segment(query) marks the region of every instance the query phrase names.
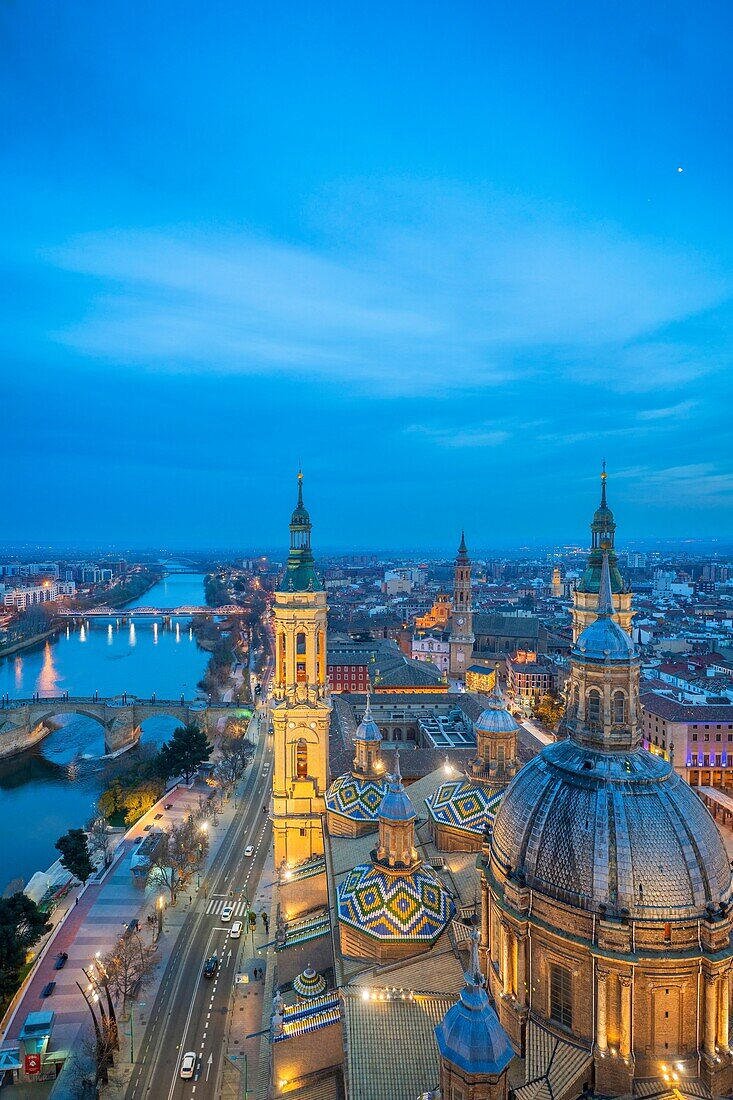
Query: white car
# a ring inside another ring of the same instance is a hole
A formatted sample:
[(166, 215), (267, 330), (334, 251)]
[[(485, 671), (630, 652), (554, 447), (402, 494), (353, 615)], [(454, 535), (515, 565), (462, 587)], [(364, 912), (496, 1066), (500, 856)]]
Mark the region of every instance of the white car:
[(244, 850), (244, 857), (250, 857), (254, 854), (254, 849), (253, 845), (247, 845)]
[(228, 904), (223, 907), (221, 914), (221, 918), (222, 922), (227, 922), (231, 921), (234, 909), (233, 905)]
[(241, 921), (236, 921), (232, 923), (230, 931), (230, 938), (237, 939), (241, 937), (243, 925)]
[(189, 1079), (193, 1078), (195, 1072), (197, 1060), (197, 1056), (195, 1052), (188, 1052), (183, 1055), (180, 1070), (180, 1077), (184, 1079)]

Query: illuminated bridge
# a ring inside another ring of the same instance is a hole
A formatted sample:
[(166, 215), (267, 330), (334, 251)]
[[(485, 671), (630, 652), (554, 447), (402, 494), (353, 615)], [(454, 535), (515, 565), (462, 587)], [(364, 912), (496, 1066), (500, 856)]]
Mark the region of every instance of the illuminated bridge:
[(182, 605), (174, 608), (146, 607), (122, 608), (115, 608), (100, 606), (88, 609), (78, 609), (60, 608), (58, 612), (60, 617), (76, 620), (94, 618), (108, 618), (123, 619), (147, 617), (154, 617), (167, 619), (178, 617), (205, 616), (222, 616), (243, 615), (247, 613), (247, 608), (237, 605), (225, 605), (218, 607)]

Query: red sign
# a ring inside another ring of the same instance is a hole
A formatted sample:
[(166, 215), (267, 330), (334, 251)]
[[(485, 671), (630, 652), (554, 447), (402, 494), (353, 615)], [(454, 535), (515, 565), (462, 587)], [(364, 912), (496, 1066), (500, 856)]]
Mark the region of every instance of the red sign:
[(41, 1063), (41, 1058), (40, 1054), (25, 1054), (25, 1075), (34, 1075), (40, 1073)]

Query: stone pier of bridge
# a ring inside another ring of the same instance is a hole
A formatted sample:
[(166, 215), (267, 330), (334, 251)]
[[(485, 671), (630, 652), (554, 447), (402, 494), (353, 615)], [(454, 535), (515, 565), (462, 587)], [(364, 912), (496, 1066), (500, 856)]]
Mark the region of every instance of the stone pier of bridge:
[(185, 701), (157, 700), (145, 701), (125, 695), (110, 699), (75, 697), (35, 698), (31, 700), (0, 699), (0, 760), (30, 750), (51, 732), (50, 720), (62, 714), (78, 714), (92, 719), (100, 724), (104, 732), (105, 753), (117, 754), (131, 748), (139, 741), (143, 722), (151, 716), (165, 716), (173, 718), (181, 724), (195, 724), (209, 734), (214, 734), (218, 720), (222, 715), (235, 716), (250, 709), (235, 703), (209, 703), (199, 700)]

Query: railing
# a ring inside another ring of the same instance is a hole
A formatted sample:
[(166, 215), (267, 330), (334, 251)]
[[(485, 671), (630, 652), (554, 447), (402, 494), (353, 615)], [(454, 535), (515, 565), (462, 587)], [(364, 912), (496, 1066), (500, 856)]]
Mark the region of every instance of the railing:
[(8, 709), (50, 702), (69, 704), (117, 706), (131, 706), (136, 705), (150, 707), (193, 707), (209, 709), (241, 709), (245, 705), (232, 701), (215, 702), (200, 698), (186, 699), (183, 695), (178, 699), (160, 699), (154, 695), (149, 698), (143, 698), (127, 693), (122, 693), (113, 697), (106, 697), (95, 694), (91, 696), (71, 696), (67, 693), (46, 695), (36, 692), (31, 698), (11, 698), (7, 693), (0, 698), (0, 708)]

